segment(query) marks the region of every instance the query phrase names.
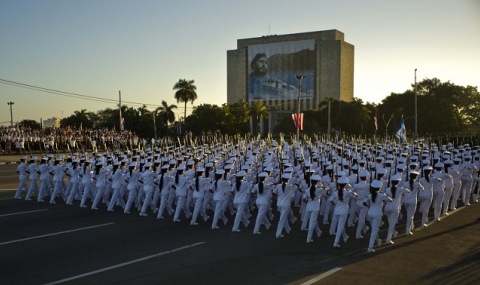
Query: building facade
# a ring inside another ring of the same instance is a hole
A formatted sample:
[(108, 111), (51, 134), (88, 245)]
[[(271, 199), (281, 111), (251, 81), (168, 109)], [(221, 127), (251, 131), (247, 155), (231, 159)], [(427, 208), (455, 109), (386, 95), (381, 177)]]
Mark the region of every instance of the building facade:
[(54, 117), (49, 119), (43, 120), (43, 128), (59, 128), (60, 126), (60, 121), (62, 121), (58, 118)]
[(260, 121), (259, 127), (262, 133), (271, 132), (276, 123), (276, 116), (277, 112), (288, 113), (296, 113), (298, 102), (301, 111), (318, 109), (320, 103), (327, 97), (348, 102), (353, 101), (354, 83), (354, 46), (344, 41), (344, 34), (337, 30), (320, 31), (294, 34), (264, 36), (256, 38), (242, 39), (237, 40), (237, 49), (227, 51), (227, 103), (231, 104), (243, 99), (251, 104), (255, 101), (263, 101), (269, 113), (269, 119)]

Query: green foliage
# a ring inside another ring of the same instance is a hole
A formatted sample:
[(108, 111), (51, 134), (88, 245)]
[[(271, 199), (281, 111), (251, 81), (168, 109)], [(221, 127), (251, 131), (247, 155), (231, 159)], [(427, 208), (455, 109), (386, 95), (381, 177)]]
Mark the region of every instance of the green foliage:
[(226, 129), (225, 124), (225, 114), (224, 110), (220, 107), (216, 105), (206, 104), (202, 104), (194, 107), (192, 114), (188, 116), (185, 122), (185, 132), (190, 130), (193, 134), (197, 135), (201, 134), (202, 131), (206, 132), (209, 130), (214, 131), (218, 130), (223, 133), (224, 133)]
[(268, 119), (268, 112), (264, 102), (262, 101), (253, 101), (250, 108), (250, 115), (252, 116), (253, 120), (253, 134), (257, 134), (258, 132), (257, 128), (260, 118)]
[(33, 130), (36, 130), (41, 129), (41, 124), (34, 120), (22, 120), (19, 124), (20, 127), (29, 128)]
[(83, 109), (79, 111), (74, 111), (74, 114), (61, 120), (60, 122), (60, 126), (63, 127), (75, 127), (79, 128), (81, 125), (83, 129), (84, 128), (93, 128), (96, 115), (93, 113), (89, 112), (88, 113), (86, 109)]
[(182, 102), (184, 102), (184, 121), (186, 118), (186, 104), (190, 101), (192, 105), (193, 103), (197, 98), (196, 87), (194, 84), (194, 80), (179, 79), (179, 81), (174, 85), (173, 90), (177, 90), (175, 94), (175, 98), (177, 101), (177, 103)]
[(243, 134), (249, 132), (249, 114), (248, 104), (243, 99), (238, 102), (230, 105), (226, 104), (222, 105), (225, 115), (226, 133), (231, 135), (236, 134)]
[[(383, 136), (386, 132), (392, 136), (397, 129), (401, 117), (403, 116), (408, 134), (412, 134), (414, 130), (414, 92), (413, 88), (401, 93), (392, 93), (388, 96), (378, 105), (356, 98), (351, 102), (341, 102), (328, 97), (318, 105), (319, 110), (304, 111), (304, 129), (302, 133), (311, 136), (318, 133), (327, 133), (329, 119), (328, 108), (330, 104), (330, 115), (332, 134), (336, 131), (350, 135), (363, 135), (371, 137), (375, 132), (374, 119), (376, 115), (379, 129), (377, 134)], [(465, 87), (456, 85), (448, 81), (443, 83), (438, 79), (425, 79), (417, 84), (418, 132), (420, 136), (435, 135), (442, 135), (459, 136), (469, 133), (480, 132), (480, 94), (477, 87), (469, 86)], [(225, 104), (221, 106), (206, 104), (195, 106), (191, 115), (185, 119), (184, 131), (192, 131), (193, 135), (198, 135), (209, 130), (231, 135), (248, 133), (250, 117), (254, 122), (262, 117), (268, 118), (268, 112), (263, 102), (255, 102), (249, 107), (247, 102), (242, 100), (233, 104)], [(144, 106), (137, 108), (122, 106), (122, 115), (125, 120), (125, 128), (132, 131), (142, 138), (150, 138), (154, 136), (154, 115), (158, 137), (174, 134), (175, 115), (173, 111), (178, 106), (174, 105), (169, 105), (163, 100), (161, 106), (154, 111), (150, 111)], [(119, 130), (119, 110), (107, 108), (94, 113), (83, 109), (61, 120), (61, 126), (65, 127), (102, 128), (115, 129)], [(284, 133), (286, 137), (296, 133), (290, 111), (286, 113), (277, 112), (273, 134)], [(24, 120), (20, 124), (34, 128), (40, 127), (28, 120)], [(193, 85), (193, 81), (180, 80), (181, 84)], [(193, 102), (196, 98), (196, 92), (194, 98), (180, 102)]]

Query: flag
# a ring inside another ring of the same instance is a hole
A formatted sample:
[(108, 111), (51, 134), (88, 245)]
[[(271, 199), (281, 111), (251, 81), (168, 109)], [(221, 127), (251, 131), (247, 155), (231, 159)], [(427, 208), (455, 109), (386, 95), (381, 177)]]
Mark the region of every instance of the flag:
[(124, 118), (120, 118), (120, 130), (123, 131), (124, 129), (124, 125), (125, 121), (124, 123)]
[(80, 127), (79, 129), (82, 130), (83, 128), (83, 122), (81, 122)]
[(295, 113), (292, 114), (292, 118), (294, 122), (294, 124), (296, 129), (303, 130), (303, 113), (298, 114), (300, 115), (298, 119), (297, 118), (297, 114)]
[(375, 131), (378, 131), (377, 117), (376, 116), (374, 117)]
[(400, 123), (397, 131), (395, 135), (400, 141), (400, 143), (404, 143), (402, 142), (406, 141), (406, 130), (403, 117), (402, 117), (400, 121)]

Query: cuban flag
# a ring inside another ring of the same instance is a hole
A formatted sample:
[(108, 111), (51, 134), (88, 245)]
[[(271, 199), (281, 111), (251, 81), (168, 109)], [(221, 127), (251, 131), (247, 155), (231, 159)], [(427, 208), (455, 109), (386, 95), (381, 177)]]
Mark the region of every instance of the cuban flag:
[(375, 131), (378, 131), (377, 117), (376, 116), (374, 117)]
[(124, 119), (123, 117), (121, 118), (120, 119), (120, 130), (123, 131), (124, 129), (124, 122), (125, 124)]
[(295, 113), (293, 113), (292, 116), (292, 118), (294, 122), (295, 128), (299, 130), (303, 130), (303, 113), (301, 113), (299, 114), (299, 118), (297, 118), (297, 114)]
[(406, 141), (406, 130), (403, 117), (402, 117), (400, 121), (400, 123), (397, 131), (395, 135), (400, 141), (400, 143), (402, 143)]

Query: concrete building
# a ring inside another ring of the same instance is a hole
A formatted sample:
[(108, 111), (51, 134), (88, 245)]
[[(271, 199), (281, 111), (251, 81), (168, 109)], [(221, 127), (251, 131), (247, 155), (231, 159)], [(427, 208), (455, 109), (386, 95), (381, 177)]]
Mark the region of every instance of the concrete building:
[[(260, 122), (260, 129), (261, 133), (271, 132), (276, 123), (276, 116), (277, 112), (292, 113), (297, 111), (297, 102), (299, 101), (301, 110), (315, 110), (326, 97), (348, 102), (353, 101), (354, 85), (354, 46), (344, 41), (344, 34), (337, 30), (320, 31), (294, 34), (264, 36), (256, 38), (242, 39), (237, 40), (237, 49), (227, 51), (227, 104), (235, 103), (242, 99), (250, 103), (254, 101), (263, 101), (269, 112), (269, 119)], [(262, 57), (259, 61), (268, 66), (265, 70), (255, 72), (256, 62)], [(301, 86), (295, 75), (305, 75)]]
[(43, 128), (48, 128), (50, 127), (55, 128), (59, 128), (60, 126), (60, 119), (55, 117), (54, 117), (50, 119), (43, 120)]

